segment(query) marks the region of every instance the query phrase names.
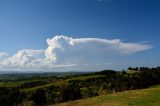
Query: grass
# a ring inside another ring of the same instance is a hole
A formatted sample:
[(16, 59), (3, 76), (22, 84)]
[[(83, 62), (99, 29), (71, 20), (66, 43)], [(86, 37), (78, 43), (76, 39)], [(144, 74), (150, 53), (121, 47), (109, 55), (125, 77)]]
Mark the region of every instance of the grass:
[(53, 105), (56, 106), (160, 106), (160, 86), (156, 86), (149, 88), (145, 89), (135, 90), (120, 92), (112, 94), (105, 95), (101, 96), (94, 97), (80, 100), (72, 101), (64, 103)]

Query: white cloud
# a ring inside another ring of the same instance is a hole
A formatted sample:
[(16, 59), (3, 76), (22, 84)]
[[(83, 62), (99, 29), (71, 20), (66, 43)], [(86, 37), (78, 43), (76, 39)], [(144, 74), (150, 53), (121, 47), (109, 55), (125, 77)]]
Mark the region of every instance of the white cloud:
[(21, 70), (27, 70), (25, 69), (32, 70), (45, 70), (66, 71), (66, 70), (70, 71), (74, 71), (98, 69), (105, 67), (107, 66), (105, 65), (111, 65), (115, 63), (113, 61), (112, 63), (108, 60), (113, 60), (111, 59), (119, 56), (123, 56), (150, 49), (153, 47), (151, 46), (146, 44), (136, 43), (125, 43), (123, 42), (119, 39), (112, 39), (112, 40), (96, 38), (73, 38), (61, 35), (62, 36), (56, 36), (51, 39), (47, 39), (48, 48), (45, 50), (40, 50), (24, 49), (17, 52), (18, 53), (12, 56), (8, 56), (8, 54), (3, 52), (0, 53), (0, 69)]
[(16, 68), (14, 69), (19, 68), (29, 68), (33, 67), (34, 68), (36, 67), (35, 64), (41, 61), (43, 57), (44, 53), (44, 50), (38, 50), (24, 49), (25, 50), (21, 50), (17, 52), (18, 53), (14, 55), (9, 57), (9, 56), (3, 59), (3, 61), (0, 61), (0, 66), (4, 68), (13, 68), (11, 69)]
[(152, 46), (144, 44), (134, 43), (124, 43), (122, 42), (118, 39), (108, 40), (108, 39), (90, 38), (76, 38), (76, 39), (64, 36), (55, 36), (55, 37), (51, 39), (47, 39), (48, 47), (46, 50), (45, 54), (47, 59), (55, 63), (63, 63), (71, 60), (72, 62), (74, 59), (74, 62), (78, 61), (81, 59), (83, 59), (83, 61), (88, 60), (86, 59), (92, 60), (94, 59), (95, 61), (99, 59), (101, 57), (103, 58), (109, 55), (121, 55), (130, 54), (146, 50), (152, 48)]
[(8, 54), (4, 52), (0, 52), (0, 60), (2, 60), (8, 57)]

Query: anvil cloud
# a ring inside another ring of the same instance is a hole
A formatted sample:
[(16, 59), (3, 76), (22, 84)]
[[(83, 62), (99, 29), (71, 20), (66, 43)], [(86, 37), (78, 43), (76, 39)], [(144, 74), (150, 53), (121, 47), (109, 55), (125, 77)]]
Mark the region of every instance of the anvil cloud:
[[(36, 71), (40, 70), (61, 71), (78, 71), (89, 70), (93, 68), (97, 69), (97, 70), (105, 66), (105, 62), (109, 59), (112, 59), (112, 57), (126, 56), (131, 55), (135, 53), (147, 50), (152, 48), (152, 46), (147, 44), (137, 43), (127, 43), (123, 42), (119, 39), (114, 39), (108, 40), (110, 39), (92, 38), (74, 38), (61, 35), (57, 36), (55, 36), (51, 39), (46, 39), (48, 46), (46, 50), (37, 50), (27, 49), (19, 50), (15, 55), (11, 56), (7, 53), (3, 52), (0, 52), (0, 69), (3, 70), (38, 70)], [(114, 64), (113, 60), (112, 63)]]

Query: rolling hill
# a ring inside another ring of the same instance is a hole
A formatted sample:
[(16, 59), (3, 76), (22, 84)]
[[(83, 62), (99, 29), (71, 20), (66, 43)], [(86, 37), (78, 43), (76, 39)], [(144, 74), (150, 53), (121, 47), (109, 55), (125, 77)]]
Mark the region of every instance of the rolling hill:
[(159, 106), (160, 104), (160, 84), (159, 86), (155, 86), (150, 88), (145, 89), (135, 90), (120, 92), (112, 94), (104, 95), (90, 98), (84, 99), (73, 101), (68, 102), (54, 105), (55, 106)]

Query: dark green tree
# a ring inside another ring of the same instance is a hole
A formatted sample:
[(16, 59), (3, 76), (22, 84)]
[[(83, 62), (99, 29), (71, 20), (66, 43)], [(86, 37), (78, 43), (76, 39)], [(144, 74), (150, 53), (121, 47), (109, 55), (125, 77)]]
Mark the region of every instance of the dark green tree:
[(35, 93), (32, 94), (32, 99), (34, 103), (35, 106), (46, 106), (47, 104), (47, 99), (46, 94), (44, 89), (40, 88), (41, 89), (37, 89)]
[(21, 103), (23, 99), (23, 97), (20, 92), (18, 88), (6, 87), (0, 87), (0, 106), (10, 106), (17, 105)]
[(79, 99), (82, 97), (80, 90), (80, 88), (72, 85), (65, 85), (62, 89), (60, 94), (60, 98), (62, 102), (67, 101), (69, 101)]

